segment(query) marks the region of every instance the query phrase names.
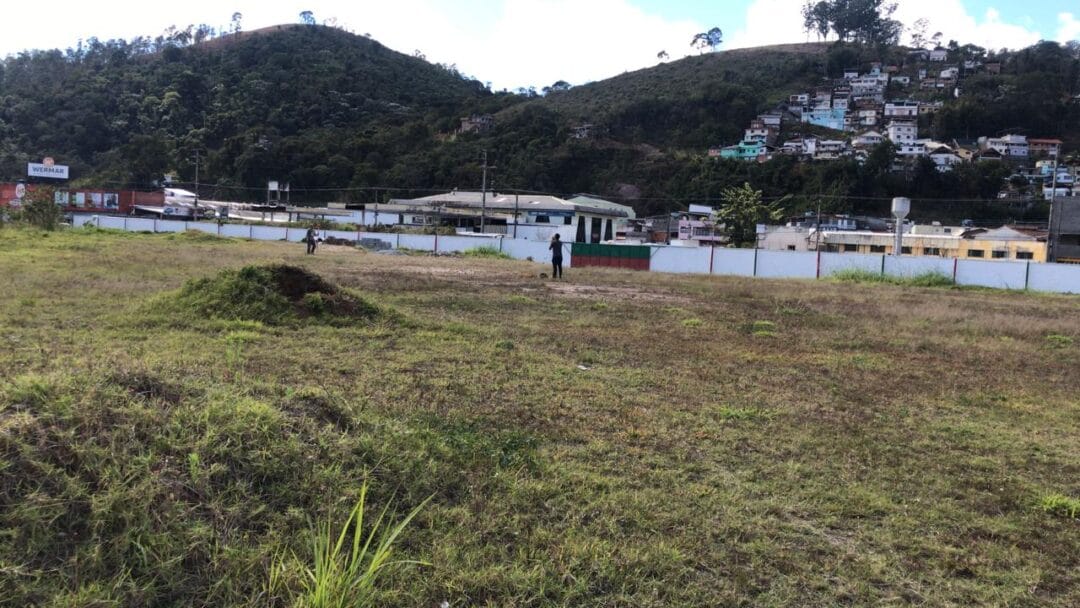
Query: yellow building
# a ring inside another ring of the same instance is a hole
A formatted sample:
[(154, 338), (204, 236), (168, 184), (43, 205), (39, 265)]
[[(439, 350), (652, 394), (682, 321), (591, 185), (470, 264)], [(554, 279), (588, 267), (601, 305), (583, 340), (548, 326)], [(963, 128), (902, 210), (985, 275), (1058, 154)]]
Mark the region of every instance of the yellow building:
[[(941, 257), (948, 258), (1047, 262), (1046, 232), (1004, 227), (993, 229), (964, 229), (915, 226), (912, 233), (904, 233), (902, 243), (904, 255)], [(826, 231), (821, 234), (822, 250), (834, 252), (870, 254), (893, 254), (895, 235), (887, 232), (853, 231)], [(920, 233), (920, 228), (928, 233)], [(813, 236), (808, 240), (813, 244)]]

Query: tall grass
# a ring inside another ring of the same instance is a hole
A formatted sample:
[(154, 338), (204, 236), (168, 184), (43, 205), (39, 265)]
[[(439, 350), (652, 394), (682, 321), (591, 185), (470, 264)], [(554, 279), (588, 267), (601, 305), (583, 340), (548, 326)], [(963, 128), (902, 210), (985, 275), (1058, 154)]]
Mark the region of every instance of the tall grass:
[[(389, 568), (405, 564), (430, 565), (426, 562), (407, 560), (390, 561), (395, 543), (402, 532), (432, 497), (427, 498), (395, 525), (387, 522), (388, 502), (365, 535), (364, 528), (364, 513), (368, 486), (366, 482), (362, 486), (359, 498), (340, 530), (336, 534), (332, 516), (313, 526), (311, 543), (313, 561), (311, 565), (302, 564), (295, 554), (291, 558), (300, 571), (303, 591), (292, 596), (293, 605), (305, 608), (353, 608), (370, 606), (378, 577)], [(284, 555), (279, 555), (271, 569), (269, 584), (271, 590), (282, 587), (289, 568)]]
[(845, 269), (829, 275), (833, 280), (842, 282), (875, 283), (917, 287), (954, 287), (954, 282), (952, 278), (944, 274), (936, 272), (931, 272), (910, 276), (892, 276), (869, 271), (854, 269)]

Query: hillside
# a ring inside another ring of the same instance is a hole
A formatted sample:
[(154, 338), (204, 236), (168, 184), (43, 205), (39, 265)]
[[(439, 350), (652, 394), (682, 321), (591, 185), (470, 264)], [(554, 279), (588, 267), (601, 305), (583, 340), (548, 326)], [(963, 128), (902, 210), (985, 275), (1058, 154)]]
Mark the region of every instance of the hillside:
[(0, 71), (0, 126), (4, 131), (4, 146), (0, 153), (0, 172), (11, 177), (19, 175), (27, 160), (49, 155), (65, 160), (86, 181), (106, 180), (147, 186), (172, 169), (187, 176), (192, 170), (190, 159), (197, 149), (210, 158), (203, 175), (252, 186), (276, 175), (283, 178), (294, 170), (337, 173), (339, 179), (353, 171), (353, 159), (323, 157), (307, 150), (302, 140), (330, 137), (348, 139), (374, 128), (423, 118), (434, 129), (451, 127), (459, 113), (492, 96), (477, 82), (468, 80), (453, 71), (389, 49), (372, 40), (323, 26), (284, 26), (220, 38), (199, 45), (154, 47), (144, 40), (96, 42), (77, 50), (26, 53), (5, 60)]
[[(556, 193), (589, 192), (633, 203), (643, 214), (681, 208), (690, 202), (715, 203), (722, 189), (748, 180), (770, 198), (793, 194), (790, 211), (815, 207), (824, 195), (826, 209), (876, 213), (890, 196), (904, 195), (927, 199), (994, 200), (1011, 167), (969, 166), (945, 176), (924, 167), (909, 175), (891, 174), (886, 163), (828, 162), (794, 165), (786, 157), (760, 165), (705, 158), (708, 147), (738, 142), (749, 121), (761, 111), (774, 109), (792, 93), (809, 91), (852, 66), (864, 69), (873, 61), (905, 65), (907, 49), (828, 44), (781, 45), (692, 56), (539, 97), (490, 91), (447, 66), (437, 66), (340, 30), (317, 26), (281, 26), (193, 45), (152, 44), (145, 40), (96, 42), (82, 49), (27, 53), (0, 63), (0, 178), (15, 179), (23, 174), (26, 161), (50, 155), (72, 166), (77, 183), (150, 188), (169, 172), (191, 186), (198, 152), (203, 194), (221, 198), (259, 200), (266, 180), (290, 181), (296, 202), (374, 201), (373, 188), (400, 188), (399, 195), (479, 185), (482, 150), (498, 168), (492, 175), (496, 188), (537, 190)], [(954, 100), (945, 92), (895, 92), (945, 103), (939, 114), (923, 119), (922, 133), (942, 139), (971, 138), (1008, 131), (1063, 138), (1067, 151), (1080, 148), (1080, 104), (1070, 101), (1080, 90), (1080, 45), (1042, 44), (1007, 54), (960, 46), (957, 56), (979, 56), (1002, 64), (1001, 74), (976, 74), (963, 81), (964, 96)], [(1045, 217), (1044, 210), (1028, 205), (1010, 208), (922, 206), (923, 219), (982, 217), (1013, 219)], [(461, 116), (493, 114), (495, 128), (483, 133), (457, 134)], [(597, 129), (586, 140), (573, 139), (574, 127), (592, 123)], [(791, 123), (783, 130), (784, 137), (816, 130)]]
[[(7, 227), (0, 242), (0, 345), (0, 604), (10, 606), (225, 606), (271, 608), (321, 605), (294, 601), (314, 560), (310, 530), (316, 521), (342, 525), (366, 478), (370, 483), (365, 526), (387, 505), (393, 522), (432, 497), (400, 537), (392, 559), (428, 562), (392, 568), (376, 582), (368, 607), (563, 607), (986, 605), (1076, 607), (1080, 550), (1080, 384), (1080, 300), (1074, 297), (937, 288), (636, 273), (615, 269), (568, 269), (566, 282), (543, 281), (541, 264), (473, 258), (385, 256), (332, 246), (306, 257), (300, 244), (79, 230), (45, 234)], [(364, 314), (342, 317), (323, 293), (351, 294)], [(268, 290), (267, 299), (233, 297)]]

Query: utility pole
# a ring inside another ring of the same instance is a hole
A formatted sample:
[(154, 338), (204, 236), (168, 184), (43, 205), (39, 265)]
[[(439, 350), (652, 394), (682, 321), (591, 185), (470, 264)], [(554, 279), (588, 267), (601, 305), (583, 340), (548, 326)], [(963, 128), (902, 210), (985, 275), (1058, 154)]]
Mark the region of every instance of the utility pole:
[(514, 219), (514, 227), (513, 238), (517, 239), (517, 231), (519, 219), (518, 217), (519, 211), (519, 197), (520, 193), (516, 191), (515, 196)]
[(492, 166), (488, 166), (488, 158), (487, 151), (483, 149), (482, 156), (483, 163), (482, 170), (482, 198), (481, 221), (480, 230), (481, 234), (485, 234), (486, 216), (486, 201), (487, 179), (487, 173), (489, 169), (495, 169), (496, 167)]
[(1055, 228), (1055, 221), (1060, 222), (1060, 211), (1055, 214), (1058, 164), (1060, 153), (1060, 143), (1055, 148), (1054, 163), (1052, 171), (1050, 206), (1050, 213), (1048, 221), (1048, 249), (1047, 262), (1056, 262), (1057, 246), (1057, 231)]
[(817, 205), (817, 216), (816, 220), (815, 241), (815, 251), (820, 251), (821, 223), (821, 199), (819, 198)]

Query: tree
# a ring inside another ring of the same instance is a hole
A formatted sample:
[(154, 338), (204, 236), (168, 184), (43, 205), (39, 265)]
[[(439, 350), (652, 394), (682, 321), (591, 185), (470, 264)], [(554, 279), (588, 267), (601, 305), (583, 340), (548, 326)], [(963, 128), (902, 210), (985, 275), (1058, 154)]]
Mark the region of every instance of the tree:
[(241, 21), (243, 16), (241, 12), (234, 12), (231, 17), (231, 30), (234, 34), (238, 33), (242, 31)]
[(307, 25), (315, 25), (316, 21), (313, 12), (309, 10), (305, 10), (299, 14), (300, 22)]
[(925, 18), (921, 18), (915, 21), (911, 29), (911, 47), (919, 49), (925, 48), (927, 44), (927, 33), (929, 25), (929, 21)]
[(716, 224), (723, 225), (734, 247), (743, 247), (756, 242), (756, 228), (758, 224), (781, 219), (783, 212), (783, 204), (790, 198), (786, 196), (771, 203), (763, 203), (762, 192), (751, 187), (749, 183), (745, 183), (741, 186), (725, 188), (720, 194), (724, 204), (714, 212), (713, 220)]
[(710, 48), (713, 52), (722, 43), (723, 37), (722, 30), (716, 26), (705, 32), (695, 34), (691, 42), (691, 46), (703, 53), (706, 48)]
[(830, 31), (835, 33), (841, 42), (852, 41), (868, 44), (893, 45), (897, 43), (903, 28), (900, 22), (891, 18), (898, 5), (894, 2), (888, 3), (884, 0), (822, 0), (815, 2), (808, 0), (802, 10), (804, 21), (804, 27), (807, 32), (815, 32), (821, 37), (826, 37)]
[(55, 201), (55, 193), (53, 188), (46, 187), (27, 192), (23, 200), (23, 217), (25, 221), (34, 226), (47, 231), (55, 230), (62, 218), (61, 210)]
[(669, 54), (664, 50), (659, 51), (657, 55), (658, 60), (663, 61), (669, 58)]

